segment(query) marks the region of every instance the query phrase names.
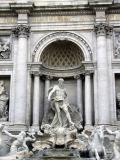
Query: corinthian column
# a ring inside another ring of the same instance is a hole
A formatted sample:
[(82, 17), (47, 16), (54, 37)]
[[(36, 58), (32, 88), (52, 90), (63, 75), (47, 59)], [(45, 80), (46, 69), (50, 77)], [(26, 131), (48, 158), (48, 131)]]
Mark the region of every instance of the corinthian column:
[(50, 87), (50, 76), (46, 76), (45, 79), (45, 90), (44, 94), (45, 92), (44, 97), (44, 115), (48, 109), (49, 104), (48, 99), (48, 91)]
[(29, 26), (25, 25), (18, 25), (14, 30), (18, 35), (18, 47), (17, 58), (16, 71), (16, 75), (15, 79), (16, 79), (15, 98), (15, 116), (14, 123), (16, 124), (25, 125), (26, 119), (26, 112), (27, 94), (27, 40), (30, 30)]
[(91, 87), (91, 77), (89, 72), (86, 72), (85, 75), (85, 126), (88, 127), (86, 126), (91, 126), (92, 124), (92, 98), (91, 94), (92, 96)]
[[(80, 75), (78, 75), (74, 77), (77, 81), (77, 105), (81, 113), (81, 116), (83, 115), (83, 107), (82, 94), (82, 80)], [(82, 118), (83, 117), (81, 117), (81, 118)]]
[(35, 128), (39, 128), (39, 122), (40, 118), (39, 120), (40, 116), (40, 77), (39, 72), (35, 72), (34, 75), (34, 84), (33, 99), (33, 125)]
[(109, 89), (108, 91), (109, 86), (108, 71), (108, 59), (106, 49), (106, 31), (107, 25), (105, 24), (99, 24), (95, 26), (95, 30), (97, 35), (97, 72), (98, 78), (97, 76), (98, 82), (97, 80), (98, 92), (97, 91), (98, 99), (98, 105), (96, 109), (98, 109), (99, 113), (98, 114), (98, 124), (109, 124), (110, 122), (110, 116), (109, 100)]
[(110, 83), (109, 87), (109, 91), (110, 101), (109, 100), (110, 105), (109, 103), (110, 112), (111, 116), (110, 114), (110, 120), (112, 124), (116, 121), (116, 111), (114, 107), (114, 103), (113, 98), (114, 100), (114, 94), (113, 89), (114, 91), (113, 82), (113, 77), (112, 66), (112, 62), (113, 48), (113, 35), (112, 37), (113, 33), (113, 28), (112, 26), (108, 26), (107, 29), (107, 51), (108, 63), (108, 67), (109, 81), (109, 85)]

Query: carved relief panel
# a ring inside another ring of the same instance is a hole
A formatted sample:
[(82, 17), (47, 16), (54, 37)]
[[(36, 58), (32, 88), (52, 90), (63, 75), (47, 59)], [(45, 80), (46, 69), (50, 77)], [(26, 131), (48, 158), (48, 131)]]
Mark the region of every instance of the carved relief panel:
[(1, 36), (0, 39), (0, 60), (5, 60), (10, 59), (11, 55), (11, 48), (10, 37), (8, 36)]
[(114, 37), (114, 58), (120, 58), (120, 32), (115, 32)]

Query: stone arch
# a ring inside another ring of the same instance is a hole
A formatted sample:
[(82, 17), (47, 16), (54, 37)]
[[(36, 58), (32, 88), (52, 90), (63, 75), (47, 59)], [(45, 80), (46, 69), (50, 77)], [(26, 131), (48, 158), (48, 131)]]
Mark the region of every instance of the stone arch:
[(33, 61), (36, 62), (40, 62), (40, 58), (43, 51), (49, 44), (55, 41), (62, 40), (68, 40), (75, 43), (76, 45), (80, 47), (84, 55), (84, 60), (87, 61), (91, 61), (92, 59), (92, 51), (90, 46), (83, 37), (80, 36), (74, 33), (70, 32), (56, 32), (49, 34), (42, 39), (40, 40), (39, 41), (35, 47), (33, 53)]
[(42, 62), (42, 66), (46, 68), (53, 69), (61, 70), (65, 70), (74, 69), (79, 67), (82, 66), (82, 61), (84, 61), (84, 57), (81, 48), (79, 48), (79, 46), (72, 42), (67, 40), (59, 40), (51, 43), (44, 49), (41, 55), (40, 60)]

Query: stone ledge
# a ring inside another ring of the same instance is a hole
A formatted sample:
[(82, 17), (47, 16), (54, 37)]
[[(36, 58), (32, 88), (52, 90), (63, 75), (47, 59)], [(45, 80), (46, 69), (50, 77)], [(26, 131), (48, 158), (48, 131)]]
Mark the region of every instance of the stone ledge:
[(108, 5), (113, 3), (113, 0), (89, 0), (89, 4), (92, 5)]

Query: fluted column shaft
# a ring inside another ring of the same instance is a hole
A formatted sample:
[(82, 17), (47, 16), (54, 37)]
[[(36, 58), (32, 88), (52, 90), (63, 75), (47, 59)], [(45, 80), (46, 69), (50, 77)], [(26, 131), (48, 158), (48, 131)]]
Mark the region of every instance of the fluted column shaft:
[(44, 102), (44, 115), (48, 109), (48, 104), (49, 106), (48, 99), (48, 91), (50, 87), (50, 77), (48, 76), (46, 76), (45, 81), (45, 89)]
[(91, 77), (89, 72), (85, 74), (85, 124), (86, 126), (89, 125), (91, 126), (92, 124), (92, 98), (91, 94), (92, 96), (91, 89)]
[(38, 128), (39, 124), (40, 110), (40, 78), (39, 73), (37, 74), (38, 73), (34, 74), (34, 83), (33, 98), (33, 126), (37, 126)]
[(29, 32), (29, 27), (26, 25), (18, 25), (14, 30), (18, 35), (18, 50), (17, 57), (16, 74), (16, 79), (15, 100), (15, 116), (14, 123), (16, 124), (20, 124), (24, 125), (26, 120), (26, 113), (27, 97), (27, 39)]
[(114, 100), (114, 94), (113, 89), (114, 91), (113, 83), (113, 79), (112, 64), (112, 60), (113, 48), (113, 44), (112, 46), (113, 42), (112, 40), (113, 36), (112, 38), (113, 32), (113, 26), (109, 26), (107, 29), (107, 51), (108, 55), (107, 53), (108, 61), (108, 68), (109, 72), (108, 70), (109, 78), (109, 93), (110, 99), (109, 103), (110, 113), (110, 122), (113, 124), (116, 120), (116, 112), (114, 108), (114, 103), (113, 98)]
[(76, 81), (77, 79), (77, 105), (82, 115), (83, 111), (83, 107), (82, 94), (82, 80), (80, 76), (81, 75), (77, 75), (78, 76), (75, 76)]

